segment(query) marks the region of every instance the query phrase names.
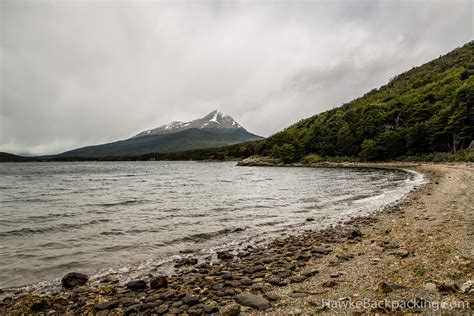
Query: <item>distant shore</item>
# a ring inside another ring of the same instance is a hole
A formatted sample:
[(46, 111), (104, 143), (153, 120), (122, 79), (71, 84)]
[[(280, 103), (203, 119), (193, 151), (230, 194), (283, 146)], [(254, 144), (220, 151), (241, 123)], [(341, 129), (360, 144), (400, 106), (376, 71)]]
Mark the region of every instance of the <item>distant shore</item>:
[(104, 279), (99, 283), (82, 285), (63, 292), (43, 297), (33, 293), (0, 301), (0, 314), (43, 313), (51, 311), (106, 314), (117, 313), (186, 314), (225, 313), (232, 315), (257, 313), (262, 311), (279, 314), (326, 312), (396, 312), (436, 311), (443, 304), (458, 311), (473, 308), (474, 285), (472, 271), (474, 271), (473, 237), (474, 225), (474, 166), (470, 164), (408, 164), (404, 163), (370, 164), (351, 163), (331, 164), (310, 165), (314, 167), (355, 167), (412, 169), (425, 175), (431, 182), (414, 190), (399, 204), (387, 207), (369, 216), (354, 218), (337, 226), (317, 231), (310, 231), (297, 235), (283, 236), (270, 243), (267, 248), (249, 248), (234, 252), (220, 252), (218, 261), (211, 264), (194, 261), (192, 257), (182, 260), (178, 274), (173, 276), (144, 276), (134, 284), (120, 285), (113, 279)]

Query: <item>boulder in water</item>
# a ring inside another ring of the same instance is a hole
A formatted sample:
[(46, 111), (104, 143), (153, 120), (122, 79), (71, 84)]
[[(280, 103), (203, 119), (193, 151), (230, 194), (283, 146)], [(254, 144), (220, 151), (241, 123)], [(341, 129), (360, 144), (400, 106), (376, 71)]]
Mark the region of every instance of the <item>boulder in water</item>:
[(69, 289), (73, 288), (77, 286), (81, 286), (86, 284), (89, 278), (87, 275), (75, 272), (74, 272), (66, 274), (63, 278), (62, 277), (61, 283), (64, 288)]

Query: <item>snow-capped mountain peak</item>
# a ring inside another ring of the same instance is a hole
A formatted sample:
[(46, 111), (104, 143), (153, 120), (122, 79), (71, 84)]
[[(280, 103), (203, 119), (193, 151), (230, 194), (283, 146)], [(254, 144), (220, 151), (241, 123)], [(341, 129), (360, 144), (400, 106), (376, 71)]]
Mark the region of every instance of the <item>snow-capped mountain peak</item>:
[(133, 137), (151, 136), (149, 135), (166, 134), (173, 133), (193, 128), (206, 129), (213, 129), (217, 128), (230, 129), (243, 129), (243, 127), (236, 122), (231, 116), (224, 114), (217, 110), (215, 110), (201, 118), (188, 122), (176, 121), (158, 127), (154, 129), (147, 130), (136, 135)]
[(215, 110), (207, 115), (203, 118), (199, 120), (201, 124), (202, 125), (198, 128), (242, 128), (232, 117), (224, 114), (219, 111)]

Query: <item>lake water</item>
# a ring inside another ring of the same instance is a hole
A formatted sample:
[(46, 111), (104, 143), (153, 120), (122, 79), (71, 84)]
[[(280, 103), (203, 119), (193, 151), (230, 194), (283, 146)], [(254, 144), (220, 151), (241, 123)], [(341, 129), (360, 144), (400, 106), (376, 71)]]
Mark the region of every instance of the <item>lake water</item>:
[[(401, 198), (422, 180), (421, 175), (413, 172), (367, 169), (336, 169), (257, 167), (237, 167), (234, 162), (217, 163), (191, 162), (80, 162), (74, 163), (0, 163), (0, 289), (28, 285), (43, 289), (59, 284), (57, 279), (69, 271), (83, 272), (96, 278), (112, 273), (127, 276), (166, 268), (165, 263), (181, 253), (191, 251), (207, 253), (242, 242), (254, 242), (283, 233), (295, 233), (308, 229), (317, 229), (357, 215), (366, 214)], [(315, 218), (313, 222), (306, 222), (308, 217)]]

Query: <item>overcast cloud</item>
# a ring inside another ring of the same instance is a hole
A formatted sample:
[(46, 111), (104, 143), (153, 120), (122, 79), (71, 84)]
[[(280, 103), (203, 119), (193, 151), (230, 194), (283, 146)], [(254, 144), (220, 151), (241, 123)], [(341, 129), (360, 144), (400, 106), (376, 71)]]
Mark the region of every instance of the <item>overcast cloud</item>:
[(127, 138), (141, 131), (176, 120), (192, 120), (216, 109), (228, 114), (251, 132), (267, 136), (299, 120), (339, 105), (385, 83), (393, 76), (430, 60), (473, 39), (473, 1), (296, 1), (280, 2), (186, 1), (37, 1), (1, 0), (1, 56), (0, 151), (19, 153), (44, 154), (56, 153), (82, 146)]

